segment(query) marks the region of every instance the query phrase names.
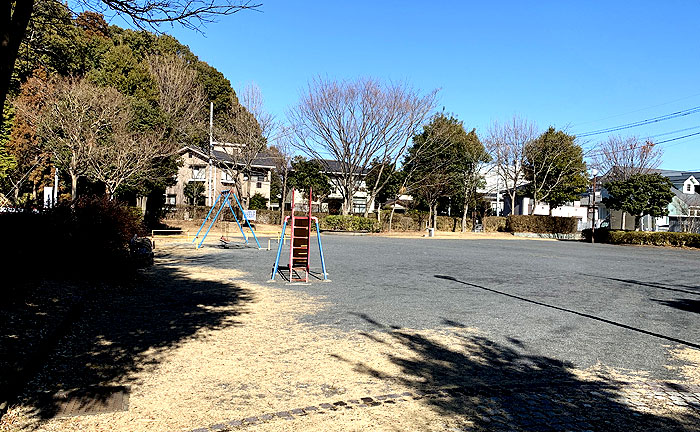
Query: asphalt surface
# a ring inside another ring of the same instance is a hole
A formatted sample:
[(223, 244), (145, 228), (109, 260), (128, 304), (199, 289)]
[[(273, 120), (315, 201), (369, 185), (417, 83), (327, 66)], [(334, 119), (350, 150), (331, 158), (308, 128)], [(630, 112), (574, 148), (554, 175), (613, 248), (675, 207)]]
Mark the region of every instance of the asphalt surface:
[[(453, 326), (474, 327), (495, 343), (516, 345), (522, 350), (585, 368), (599, 363), (624, 371), (646, 371), (652, 379), (680, 379), (676, 371), (665, 367), (673, 362), (668, 350), (678, 347), (700, 348), (700, 251), (649, 247), (616, 246), (563, 241), (402, 239), (365, 236), (323, 235), (323, 245), (330, 282), (313, 281), (310, 285), (290, 285), (277, 275), (275, 286), (325, 297), (328, 307), (304, 320), (315, 325), (330, 325), (346, 331), (362, 331), (393, 328), (432, 329)], [(276, 252), (244, 248), (221, 249), (212, 246), (201, 249), (203, 255), (192, 263), (246, 270), (251, 281), (263, 282), (269, 279)], [(315, 246), (312, 251), (312, 267), (320, 272), (318, 253)], [(281, 262), (289, 259), (286, 245)], [(267, 239), (260, 239), (265, 247)]]

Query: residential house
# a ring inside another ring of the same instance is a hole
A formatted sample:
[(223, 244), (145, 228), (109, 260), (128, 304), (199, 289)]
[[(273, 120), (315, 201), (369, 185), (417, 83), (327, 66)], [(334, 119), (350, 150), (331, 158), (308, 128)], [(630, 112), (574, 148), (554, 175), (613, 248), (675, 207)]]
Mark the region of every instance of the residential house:
[[(656, 218), (646, 216), (641, 219), (641, 230), (648, 231), (700, 232), (700, 172), (693, 172), (657, 169), (651, 171), (667, 177), (671, 180), (674, 196), (668, 207), (668, 216)], [(607, 190), (601, 186), (596, 199), (599, 215), (598, 220), (603, 221), (612, 229), (624, 229), (631, 230), (635, 229), (635, 216), (622, 217), (622, 212), (608, 209), (602, 203), (602, 199), (608, 196)], [(599, 183), (604, 183), (604, 176)]]
[(239, 173), (238, 179), (232, 177), (229, 169), (226, 169), (236, 162), (231, 155), (231, 148), (218, 145), (213, 148), (211, 172), (209, 168), (209, 156), (206, 152), (199, 148), (189, 146), (181, 148), (178, 152), (180, 156), (181, 165), (178, 170), (175, 184), (167, 188), (165, 194), (166, 204), (171, 205), (187, 204), (183, 189), (188, 182), (201, 182), (205, 187), (205, 195), (207, 195), (207, 183), (210, 178), (214, 189), (211, 197), (207, 196), (206, 205), (212, 205), (214, 201), (221, 191), (232, 189), (237, 181), (242, 186), (242, 199), (246, 199), (258, 193), (268, 199), (268, 208), (278, 208), (277, 202), (269, 203), (270, 193), (271, 172), (275, 166), (273, 158), (264, 153), (257, 156), (252, 163), (249, 177)]
[[(339, 161), (328, 159), (318, 159), (323, 167), (323, 171), (329, 178), (331, 185), (331, 193), (321, 202), (312, 198), (312, 203), (314, 209), (318, 209), (322, 212), (328, 212), (332, 214), (339, 214), (342, 208), (343, 198), (341, 185), (342, 177), (342, 170)], [(365, 181), (367, 170), (358, 175), (356, 182), (356, 189), (353, 195), (353, 202), (351, 213), (356, 214), (363, 214), (368, 206), (370, 212), (375, 212), (375, 202), (369, 200), (369, 195)], [(301, 192), (295, 191), (295, 209), (303, 209), (307, 204)], [(291, 202), (291, 193), (285, 198), (285, 206)]]

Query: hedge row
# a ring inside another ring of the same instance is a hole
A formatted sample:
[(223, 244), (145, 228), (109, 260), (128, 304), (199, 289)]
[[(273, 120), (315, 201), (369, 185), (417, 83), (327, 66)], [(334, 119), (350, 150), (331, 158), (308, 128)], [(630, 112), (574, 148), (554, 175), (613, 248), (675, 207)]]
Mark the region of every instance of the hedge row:
[(491, 216), (483, 218), (483, 230), (486, 232), (497, 232), (495, 231), (501, 232), (506, 231), (507, 223), (507, 218), (500, 216)]
[(322, 230), (345, 231), (354, 231), (379, 232), (379, 223), (374, 219), (366, 218), (359, 216), (347, 215), (349, 216), (335, 215), (329, 215), (319, 219), (320, 226)]
[(578, 219), (573, 217), (558, 217), (539, 215), (511, 215), (506, 217), (506, 230), (512, 232), (550, 233), (562, 233), (567, 234), (577, 232)]
[[(700, 234), (691, 233), (669, 232), (622, 231), (603, 228), (595, 230), (595, 241), (601, 243), (619, 244), (642, 245), (668, 246), (700, 248)], [(591, 237), (591, 229), (586, 229), (582, 233), (586, 241), (590, 241)]]

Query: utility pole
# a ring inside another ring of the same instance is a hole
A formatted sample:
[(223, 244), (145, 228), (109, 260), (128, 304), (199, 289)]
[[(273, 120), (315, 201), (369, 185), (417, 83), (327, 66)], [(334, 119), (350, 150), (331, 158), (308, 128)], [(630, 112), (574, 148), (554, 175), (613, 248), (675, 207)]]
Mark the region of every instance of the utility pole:
[(598, 173), (598, 169), (593, 169), (591, 172), (593, 176), (593, 191), (591, 204), (592, 210), (592, 218), (591, 239), (591, 243), (595, 243), (594, 237), (595, 237), (596, 213), (596, 178)]
[(209, 175), (207, 181), (207, 198), (208, 202), (207, 205), (209, 206), (213, 205), (213, 186), (214, 182), (213, 177), (213, 168), (212, 163), (213, 143), (213, 102), (210, 102), (209, 137), (209, 150), (208, 171)]

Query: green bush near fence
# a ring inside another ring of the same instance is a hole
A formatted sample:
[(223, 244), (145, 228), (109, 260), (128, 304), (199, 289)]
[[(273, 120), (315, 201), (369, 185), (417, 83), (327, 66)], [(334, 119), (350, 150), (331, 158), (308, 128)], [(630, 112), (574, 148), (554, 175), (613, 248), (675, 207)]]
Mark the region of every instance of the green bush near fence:
[[(601, 243), (619, 244), (664, 246), (685, 247), (700, 248), (700, 234), (675, 232), (656, 232), (611, 230), (603, 228), (595, 230), (595, 241)], [(587, 229), (582, 232), (585, 241), (590, 241), (591, 237), (591, 230)]]
[(548, 233), (562, 233), (567, 234), (576, 232), (578, 222), (577, 218), (571, 217), (559, 217), (540, 215), (511, 215), (506, 217), (506, 230), (512, 232)]

